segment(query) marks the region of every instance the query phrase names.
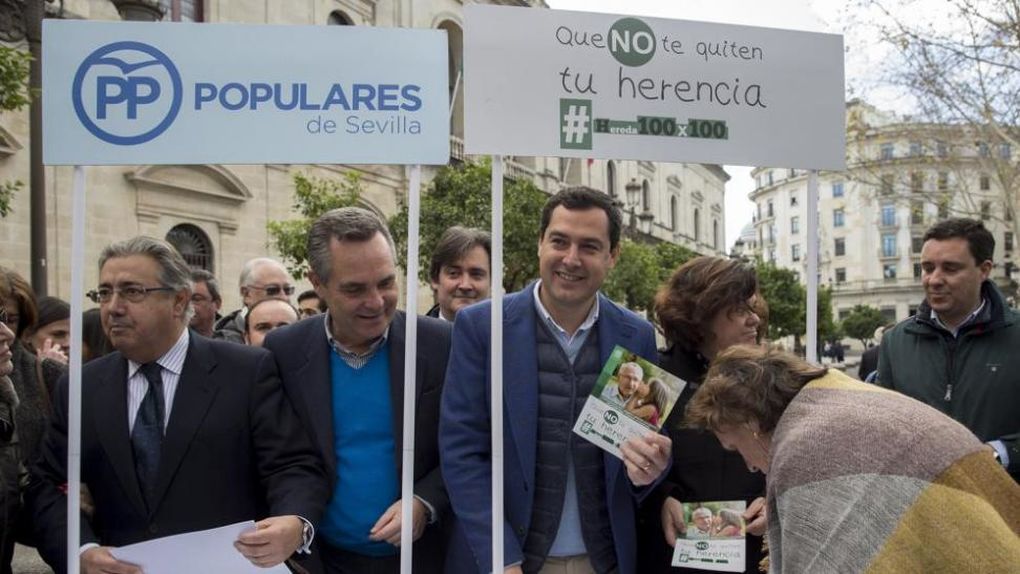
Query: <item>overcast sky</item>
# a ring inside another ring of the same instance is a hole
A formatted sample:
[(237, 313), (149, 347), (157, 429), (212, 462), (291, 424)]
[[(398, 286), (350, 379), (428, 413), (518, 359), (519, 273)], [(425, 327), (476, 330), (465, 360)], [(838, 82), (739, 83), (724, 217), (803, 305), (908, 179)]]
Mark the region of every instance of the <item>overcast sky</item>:
[[(801, 30), (818, 32), (841, 33), (842, 11), (846, 1), (835, 0), (566, 0), (546, 0), (550, 7), (560, 9), (635, 15)], [(750, 222), (755, 205), (746, 198), (753, 187), (749, 166), (724, 166), (732, 178), (726, 187), (726, 244), (728, 250), (746, 224)], [(848, 80), (864, 73), (869, 64), (868, 54), (859, 50), (849, 50), (846, 65)], [(855, 45), (855, 39), (847, 38), (847, 46)]]

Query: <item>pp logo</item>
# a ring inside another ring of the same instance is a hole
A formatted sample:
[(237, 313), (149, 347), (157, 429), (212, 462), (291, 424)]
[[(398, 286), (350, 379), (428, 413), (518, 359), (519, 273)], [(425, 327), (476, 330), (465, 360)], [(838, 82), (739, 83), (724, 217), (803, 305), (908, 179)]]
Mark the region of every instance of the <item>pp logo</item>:
[(122, 41), (112, 43), (95, 50), (82, 63), (77, 70), (72, 87), (72, 96), (75, 112), (86, 129), (102, 141), (117, 145), (136, 145), (152, 140), (164, 132), (174, 121), (180, 109), (183, 91), (180, 75), (173, 63), (163, 52), (147, 44), (133, 41)]

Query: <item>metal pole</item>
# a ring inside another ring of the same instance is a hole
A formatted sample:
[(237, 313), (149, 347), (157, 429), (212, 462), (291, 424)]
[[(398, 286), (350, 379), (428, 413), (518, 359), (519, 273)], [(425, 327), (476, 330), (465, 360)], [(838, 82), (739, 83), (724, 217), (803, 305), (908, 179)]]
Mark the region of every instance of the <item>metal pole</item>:
[(503, 527), (504, 518), (503, 429), (504, 425), (503, 416), (503, 255), (503, 161), (501, 156), (493, 156), (491, 175), (492, 224), (491, 283), (491, 375), (492, 379), (491, 400), (491, 418), (492, 530), (492, 573), (497, 574), (504, 572), (504, 550)]
[(81, 379), (82, 349), (83, 285), (86, 191), (86, 174), (84, 166), (75, 166), (73, 183), (72, 220), (70, 340), (74, 342), (70, 347), (69, 368), (69, 395), (67, 451), (67, 574), (79, 574), (80, 524), (80, 495), (81, 423), (82, 383)]
[(405, 308), (406, 312), (403, 422), (401, 510), (401, 574), (410, 574), (412, 570), (414, 479), (413, 467), (414, 461), (415, 435), (414, 431), (415, 419), (417, 336), (417, 311), (420, 214), (421, 165), (413, 165), (410, 172), (406, 301)]
[(807, 348), (806, 355), (808, 362), (818, 363), (818, 260), (819, 246), (818, 223), (818, 174), (816, 170), (811, 170), (808, 175), (807, 212), (807, 279), (806, 340)]
[(45, 173), (43, 163), (42, 111), (41, 90), (42, 54), (41, 43), (44, 2), (40, 0), (30, 0), (24, 4), (26, 31), (26, 36), (32, 57), (29, 80), (30, 88), (30, 175), (29, 179), (30, 207), (30, 265), (32, 288), (39, 297), (48, 294), (48, 282), (46, 218)]

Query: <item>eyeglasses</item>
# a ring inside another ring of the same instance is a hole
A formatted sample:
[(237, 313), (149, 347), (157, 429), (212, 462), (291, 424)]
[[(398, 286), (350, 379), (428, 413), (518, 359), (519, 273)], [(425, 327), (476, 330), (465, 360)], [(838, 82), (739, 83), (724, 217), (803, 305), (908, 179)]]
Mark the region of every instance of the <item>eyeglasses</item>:
[(127, 285), (117, 288), (103, 287), (87, 292), (86, 296), (95, 303), (108, 303), (115, 294), (128, 301), (134, 303), (141, 302), (151, 292), (158, 292), (162, 291), (171, 292), (178, 290), (176, 288), (163, 286), (149, 288), (136, 285)]
[(295, 291), (295, 287), (289, 284), (281, 286), (274, 284), (262, 286), (258, 285), (248, 285), (245, 287), (249, 288), (264, 291), (268, 297), (273, 297), (277, 296), (282, 292), (289, 296), (293, 295)]

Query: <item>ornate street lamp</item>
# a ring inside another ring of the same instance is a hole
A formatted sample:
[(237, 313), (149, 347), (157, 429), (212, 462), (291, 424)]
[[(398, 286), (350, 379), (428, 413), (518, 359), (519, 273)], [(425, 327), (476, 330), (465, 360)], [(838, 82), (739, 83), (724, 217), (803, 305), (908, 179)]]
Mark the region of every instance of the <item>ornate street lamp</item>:
[(133, 21), (154, 22), (162, 20), (164, 15), (164, 10), (160, 5), (159, 0), (110, 0), (116, 7), (123, 20), (128, 21)]

